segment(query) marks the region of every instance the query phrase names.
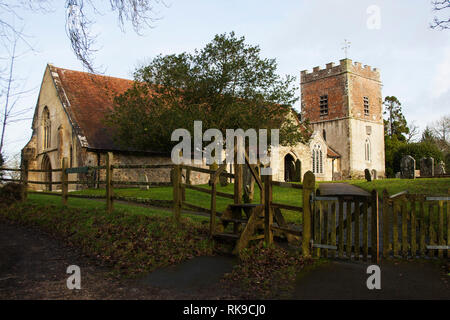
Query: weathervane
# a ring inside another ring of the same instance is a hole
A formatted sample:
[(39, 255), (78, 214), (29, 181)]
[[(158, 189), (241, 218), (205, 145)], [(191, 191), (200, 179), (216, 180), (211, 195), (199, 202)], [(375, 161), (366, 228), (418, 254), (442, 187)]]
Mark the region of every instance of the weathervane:
[(347, 60), (348, 49), (350, 48), (351, 42), (346, 39), (344, 39), (344, 41), (342, 49), (343, 49), (345, 53), (345, 57)]

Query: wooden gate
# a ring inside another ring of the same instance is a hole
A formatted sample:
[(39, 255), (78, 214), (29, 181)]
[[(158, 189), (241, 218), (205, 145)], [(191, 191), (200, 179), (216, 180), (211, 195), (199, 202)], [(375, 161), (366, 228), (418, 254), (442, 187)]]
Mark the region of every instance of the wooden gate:
[(311, 215), (312, 220), (311, 241), (310, 240), (312, 257), (342, 258), (367, 261), (369, 259), (374, 262), (379, 262), (379, 247), (378, 196), (375, 190), (371, 196), (335, 196), (331, 197), (321, 196), (317, 196), (313, 197)]

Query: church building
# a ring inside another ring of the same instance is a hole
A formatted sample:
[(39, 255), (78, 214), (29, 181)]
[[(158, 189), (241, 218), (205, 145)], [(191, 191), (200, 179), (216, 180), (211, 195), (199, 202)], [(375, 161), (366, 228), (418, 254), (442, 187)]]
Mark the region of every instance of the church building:
[[(336, 180), (363, 177), (366, 168), (380, 177), (384, 177), (384, 135), (382, 115), (382, 101), (380, 76), (379, 71), (344, 58), (336, 67), (333, 63), (327, 64), (326, 69), (314, 68), (313, 72), (301, 71), (301, 115), (304, 120), (309, 120), (314, 131), (308, 144), (299, 144), (293, 147), (279, 146), (277, 159), (272, 159), (273, 179), (279, 181), (298, 181), (306, 171), (311, 170), (316, 176), (317, 180)], [(96, 166), (105, 165), (106, 152), (114, 152), (114, 164), (171, 164), (170, 155), (146, 150), (136, 150), (117, 145), (114, 141), (114, 133), (104, 122), (105, 115), (112, 110), (114, 97), (124, 92), (134, 84), (132, 80), (122, 79), (59, 68), (49, 64), (45, 70), (32, 123), (32, 137), (22, 151), (22, 163), (29, 169), (60, 169), (63, 156), (69, 158), (69, 167)], [(170, 169), (157, 169), (144, 172), (150, 182), (170, 182)], [(114, 180), (137, 181), (143, 173), (136, 170), (114, 170)], [(48, 181), (60, 181), (60, 172), (56, 171), (49, 173), (29, 172), (28, 180)], [(69, 181), (90, 179), (94, 182), (104, 179), (95, 171), (88, 173), (69, 173)], [(191, 184), (207, 183), (208, 175), (197, 173), (190, 176)], [(35, 189), (58, 189), (59, 185), (30, 185)]]

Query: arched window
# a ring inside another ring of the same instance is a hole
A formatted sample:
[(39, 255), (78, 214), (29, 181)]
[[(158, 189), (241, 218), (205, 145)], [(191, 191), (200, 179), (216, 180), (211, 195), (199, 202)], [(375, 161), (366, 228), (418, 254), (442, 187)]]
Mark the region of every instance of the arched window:
[(321, 146), (319, 144), (315, 144), (312, 151), (312, 169), (313, 173), (323, 174), (323, 154)]
[(47, 107), (45, 107), (43, 111), (42, 117), (43, 135), (43, 148), (45, 149), (50, 148), (50, 147), (51, 139), (50, 141), (51, 135), (51, 126), (50, 115), (49, 111)]
[(370, 140), (367, 138), (365, 142), (365, 160), (367, 161), (371, 161), (371, 147)]
[(327, 130), (323, 129), (323, 139), (326, 141), (327, 140), (326, 131)]

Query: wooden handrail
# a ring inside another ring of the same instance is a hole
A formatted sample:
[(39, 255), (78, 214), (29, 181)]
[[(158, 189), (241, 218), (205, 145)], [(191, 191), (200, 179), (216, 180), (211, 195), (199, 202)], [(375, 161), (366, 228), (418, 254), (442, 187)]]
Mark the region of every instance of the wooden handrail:
[[(217, 171), (208, 169), (193, 166), (185, 165), (181, 165), (179, 166), (183, 169), (190, 169), (191, 171), (195, 171), (203, 173), (212, 174), (213, 174)], [(232, 178), (234, 178), (234, 174), (228, 173), (229, 172), (224, 172), (220, 175)]]
[(269, 204), (274, 207), (275, 207), (292, 211), (296, 211), (303, 212), (303, 208), (299, 206), (296, 206), (284, 204), (272, 202)]
[(277, 186), (286, 188), (303, 189), (303, 185), (301, 184), (297, 184), (285, 182), (273, 181), (272, 180), (271, 184)]
[[(181, 185), (184, 189), (185, 188), (209, 194), (212, 194), (212, 190), (196, 186), (186, 184), (182, 183)], [(233, 199), (234, 199), (234, 195), (217, 191), (216, 190), (216, 195), (219, 196), (226, 198)]]

